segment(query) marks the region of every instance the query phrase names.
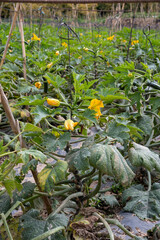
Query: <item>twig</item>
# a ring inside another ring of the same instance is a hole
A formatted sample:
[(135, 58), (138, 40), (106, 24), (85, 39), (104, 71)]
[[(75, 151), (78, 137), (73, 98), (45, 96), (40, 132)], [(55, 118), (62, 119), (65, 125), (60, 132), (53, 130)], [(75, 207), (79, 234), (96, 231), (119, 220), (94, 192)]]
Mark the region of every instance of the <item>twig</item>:
[(48, 237), (57, 232), (61, 230), (62, 230), (66, 229), (62, 226), (58, 226), (60, 227), (57, 227), (46, 232), (41, 235), (34, 238), (31, 240), (42, 240), (47, 238), (48, 240), (47, 236)]
[(102, 216), (95, 212), (94, 215), (98, 217), (104, 225), (108, 231), (110, 238), (110, 240), (114, 240), (114, 235), (108, 223), (107, 222)]

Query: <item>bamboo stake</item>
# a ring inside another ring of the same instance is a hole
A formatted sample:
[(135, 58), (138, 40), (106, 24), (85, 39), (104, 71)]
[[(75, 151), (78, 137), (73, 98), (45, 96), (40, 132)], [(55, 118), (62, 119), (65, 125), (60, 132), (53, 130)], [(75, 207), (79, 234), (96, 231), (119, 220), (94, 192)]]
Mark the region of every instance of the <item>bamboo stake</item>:
[(2, 1), (0, 8), (0, 25), (2, 22), (2, 20), (1, 16), (4, 3)]
[(21, 37), (22, 50), (23, 60), (23, 71), (24, 79), (27, 79), (26, 68), (26, 55), (25, 46), (24, 41), (25, 43), (24, 36), (23, 23), (22, 8), (22, 4), (20, 3), (19, 19), (19, 29)]
[(3, 63), (4, 63), (8, 48), (11, 37), (12, 32), (15, 25), (19, 9), (20, 3), (17, 3), (16, 6), (13, 18), (12, 23), (9, 34), (5, 47), (5, 48), (1, 61), (0, 66), (0, 70), (2, 67)]

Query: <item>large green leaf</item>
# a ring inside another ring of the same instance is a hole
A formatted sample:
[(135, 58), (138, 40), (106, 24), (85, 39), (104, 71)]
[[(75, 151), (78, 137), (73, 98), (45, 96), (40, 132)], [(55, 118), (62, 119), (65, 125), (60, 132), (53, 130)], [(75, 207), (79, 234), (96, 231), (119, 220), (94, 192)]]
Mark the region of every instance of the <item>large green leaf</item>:
[(42, 129), (38, 127), (33, 124), (30, 123), (26, 123), (26, 124), (23, 130), (25, 132), (32, 132), (30, 131), (35, 132), (43, 132), (43, 130)]
[(55, 134), (47, 133), (46, 134), (41, 137), (43, 137), (43, 141), (42, 145), (45, 147), (46, 147), (47, 150), (52, 152), (56, 150), (58, 146), (59, 147), (61, 148), (59, 149), (64, 149), (67, 143), (69, 142), (70, 138), (70, 133), (66, 132), (58, 138), (57, 138), (53, 135)]
[(24, 182), (22, 185), (23, 187), (21, 191), (20, 192), (16, 190), (13, 192), (13, 202), (15, 203), (17, 201), (23, 201), (23, 200), (28, 198), (32, 196), (33, 193), (36, 186), (34, 183), (30, 182)]
[(49, 82), (50, 80), (50, 82), (55, 88), (59, 88), (65, 84), (66, 80), (63, 78), (62, 78), (58, 75), (53, 75), (52, 73), (48, 73), (44, 76)]
[(150, 135), (152, 131), (152, 118), (150, 116), (144, 115), (142, 116), (137, 118), (137, 122), (136, 125), (145, 133), (142, 135)]
[(39, 93), (38, 95), (30, 96), (25, 97), (23, 96), (22, 100), (16, 104), (17, 106), (20, 105), (31, 105), (35, 106), (39, 105), (43, 105), (43, 104), (46, 100), (42, 98), (42, 97)]
[(4, 193), (4, 194), (0, 196), (0, 214), (3, 213), (5, 213), (10, 209), (11, 205), (11, 200), (8, 194), (6, 193)]
[(50, 117), (54, 117), (55, 115), (60, 113), (62, 111), (60, 110), (62, 109), (58, 108), (52, 110), (48, 108), (47, 108), (44, 106), (37, 106), (32, 113), (34, 116), (34, 123), (36, 124), (40, 122), (42, 120), (46, 118), (52, 116)]
[(44, 168), (42, 170), (38, 175), (39, 181), (43, 191), (51, 192), (53, 189), (53, 184), (57, 182), (66, 179), (67, 174), (68, 164), (67, 162), (62, 160), (58, 160), (53, 166), (47, 166)]
[(149, 148), (146, 147), (141, 145), (134, 142), (133, 141), (132, 146), (129, 150), (129, 159), (134, 166), (141, 166), (146, 168), (147, 170), (152, 171), (153, 169), (157, 169), (155, 170), (160, 171), (160, 159), (158, 155), (158, 154), (155, 153), (150, 151)]
[(130, 184), (134, 177), (134, 174), (123, 157), (117, 149), (116, 147), (109, 145), (98, 144), (94, 144), (94, 145), (87, 148), (82, 148), (78, 150), (74, 150), (68, 154), (67, 153), (66, 159), (69, 163), (69, 167), (71, 171), (75, 169), (80, 170), (87, 170), (89, 167), (89, 165), (97, 169), (103, 173), (113, 177), (115, 180), (121, 182), (122, 185), (126, 185)]
[[(47, 220), (40, 220), (39, 213), (39, 211), (38, 210), (32, 209), (21, 217), (20, 220), (20, 228), (24, 229), (23, 230), (22, 235), (22, 240), (30, 240), (34, 238), (35, 237), (39, 236), (50, 229), (52, 229), (56, 227), (61, 226), (67, 227), (68, 221), (70, 219), (63, 214), (57, 214), (52, 217), (50, 215)], [(58, 232), (50, 237), (51, 240), (65, 240), (65, 238), (62, 232), (63, 231), (59, 232)]]
[(32, 149), (23, 149), (25, 150), (20, 150), (22, 151), (18, 152), (18, 154), (22, 160), (25, 164), (30, 160), (30, 156), (31, 156), (37, 160), (41, 161), (43, 164), (47, 158), (46, 155), (44, 155), (41, 151)]
[(141, 185), (132, 186), (132, 187), (128, 189), (123, 192), (123, 196), (122, 198), (124, 203), (126, 203), (124, 210), (127, 211), (135, 213), (138, 217), (144, 219), (151, 218), (155, 220), (156, 219), (160, 219), (160, 184), (158, 183), (154, 183), (150, 191), (145, 191), (143, 186)]

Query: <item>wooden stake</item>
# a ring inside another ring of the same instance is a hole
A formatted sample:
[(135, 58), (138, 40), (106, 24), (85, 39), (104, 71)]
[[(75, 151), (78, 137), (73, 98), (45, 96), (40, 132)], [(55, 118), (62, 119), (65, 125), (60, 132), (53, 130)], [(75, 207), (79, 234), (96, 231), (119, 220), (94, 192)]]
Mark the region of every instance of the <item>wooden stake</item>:
[(20, 4), (19, 19), (19, 29), (21, 37), (22, 50), (23, 60), (23, 71), (24, 79), (27, 79), (26, 68), (26, 58), (25, 43), (24, 37), (23, 22), (22, 9), (22, 5)]
[(3, 63), (4, 63), (8, 48), (11, 37), (12, 32), (15, 25), (19, 9), (20, 3), (17, 3), (16, 6), (13, 18), (12, 23), (9, 34), (5, 47), (5, 48), (1, 61), (0, 66), (0, 70), (2, 67)]

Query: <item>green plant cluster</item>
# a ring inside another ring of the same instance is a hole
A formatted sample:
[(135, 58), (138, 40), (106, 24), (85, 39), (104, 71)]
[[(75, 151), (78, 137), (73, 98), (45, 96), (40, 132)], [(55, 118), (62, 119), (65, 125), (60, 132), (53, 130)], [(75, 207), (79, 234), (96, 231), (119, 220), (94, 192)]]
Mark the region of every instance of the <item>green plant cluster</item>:
[[(98, 207), (104, 203), (112, 209), (116, 206), (124, 206), (124, 210), (132, 212), (144, 219), (160, 219), (160, 202), (159, 183), (160, 161), (158, 149), (160, 142), (160, 58), (159, 35), (153, 30), (145, 35), (143, 31), (133, 29), (131, 34), (130, 29), (125, 28), (112, 34), (108, 29), (88, 31), (84, 29), (73, 30), (66, 24), (61, 24), (58, 29), (45, 25), (39, 27), (33, 24), (32, 29), (24, 27), (25, 37), (27, 79), (23, 75), (23, 61), (20, 36), (18, 29), (14, 29), (5, 61), (0, 71), (0, 84), (8, 99), (10, 109), (14, 117), (20, 124), (20, 131), (18, 135), (6, 134), (4, 127), (9, 126), (10, 119), (6, 119), (5, 108), (2, 100), (0, 106), (0, 130), (2, 136), (0, 140), (0, 157), (4, 159), (0, 166), (0, 211), (1, 215), (0, 226), (4, 225), (1, 235), (13, 239), (12, 219), (11, 215), (15, 209), (19, 208), (23, 211), (17, 225), (20, 235), (14, 231), (15, 239), (31, 240), (50, 239), (54, 240), (71, 239), (100, 239), (89, 231), (89, 227), (96, 226), (98, 221), (102, 221), (108, 232), (110, 239), (115, 239), (108, 223), (115, 224), (133, 239), (148, 239), (137, 237), (131, 233), (118, 222), (100, 215), (96, 210), (90, 214), (94, 216), (94, 221), (90, 219), (83, 209), (90, 207)], [(0, 53), (2, 57), (10, 26), (6, 24), (0, 24), (0, 38), (1, 42)], [(137, 177), (139, 171), (144, 173), (142, 185)], [(34, 183), (25, 180), (31, 170)], [(107, 182), (113, 182), (112, 187), (102, 188), (102, 183), (107, 186)], [(71, 218), (64, 209), (68, 207), (70, 211), (75, 218)], [(43, 163), (43, 170), (38, 169)], [(79, 228), (85, 229), (85, 234)], [(44, 217), (44, 208), (47, 212)], [(106, 191), (111, 194), (106, 196)]]

